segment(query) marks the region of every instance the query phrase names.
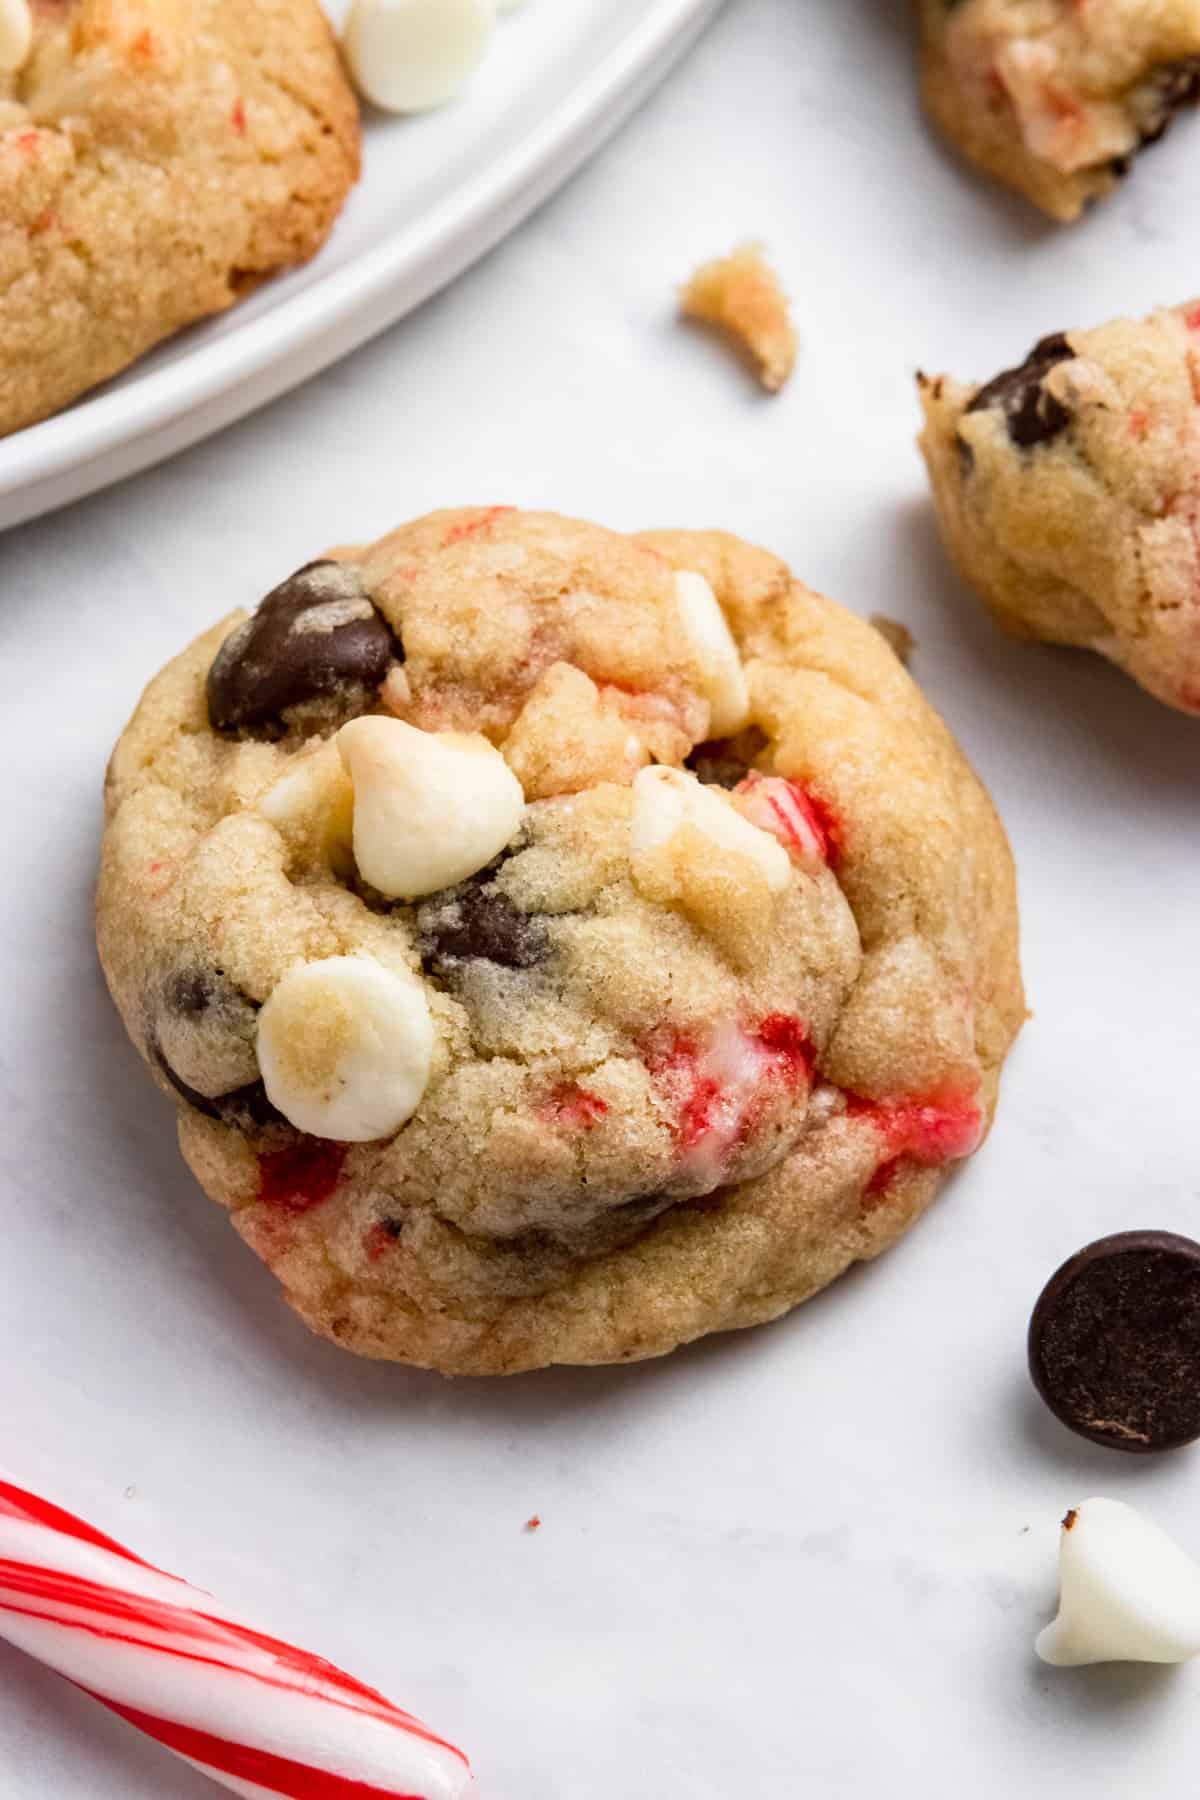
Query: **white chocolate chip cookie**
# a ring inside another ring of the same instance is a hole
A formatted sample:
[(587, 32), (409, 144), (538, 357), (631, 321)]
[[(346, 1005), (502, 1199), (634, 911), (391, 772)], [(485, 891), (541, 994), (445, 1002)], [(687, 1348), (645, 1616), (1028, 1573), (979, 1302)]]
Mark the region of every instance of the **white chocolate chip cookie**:
[(874, 630), (803, 587), (775, 557), (716, 532), (621, 536), (558, 517), (495, 508), (436, 514), (291, 576), (257, 608), (218, 624), (153, 680), (112, 757), (98, 907), (100, 956), (130, 1034), (177, 1107), (185, 1157), (312, 1326), (351, 1350), (462, 1373), (655, 1356), (701, 1334), (773, 1318), (903, 1232), (988, 1128), (1003, 1060), (1022, 1018), (1012, 861), (994, 810), (945, 729)]

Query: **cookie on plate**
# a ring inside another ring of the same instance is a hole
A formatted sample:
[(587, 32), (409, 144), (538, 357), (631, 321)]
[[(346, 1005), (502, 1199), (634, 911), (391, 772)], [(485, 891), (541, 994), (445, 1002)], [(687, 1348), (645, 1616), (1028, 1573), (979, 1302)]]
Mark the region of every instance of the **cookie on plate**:
[(324, 241), (359, 168), (358, 114), (329, 24), (316, 0), (34, 0), (32, 49), (18, 70), (0, 78), (0, 333), (3, 343), (0, 433), (11, 432), (55, 412), (187, 324), (228, 307), (268, 275), (311, 257)]
[(962, 575), (979, 592), (1000, 625), (1013, 635), (1092, 649), (1115, 661), (1156, 697), (1186, 712), (1200, 713), (1200, 406), (1200, 301), (1152, 313), (1151, 317), (1044, 337), (1020, 365), (977, 387), (944, 376), (919, 378), (926, 423), (921, 441), (945, 542)]
[(131, 1037), (177, 1108), (184, 1156), (313, 1328), (354, 1351), (463, 1373), (652, 1357), (707, 1332), (769, 1320), (900, 1237), (988, 1129), (1003, 1061), (1022, 1018), (1013, 871), (1004, 832), (978, 779), (879, 634), (805, 587), (775, 557), (719, 532), (658, 532), (631, 538), (558, 517), (496, 508), (431, 514), (362, 549), (311, 564), (200, 638), (153, 680), (113, 754), (98, 905), (100, 956)]
[(1141, 149), (1161, 137), (1179, 110), (1200, 98), (1200, 0), (1108, 0), (1095, 5), (1073, 0), (918, 0), (924, 98), (931, 116), (953, 146), (992, 177), (1023, 194), (1056, 219), (1074, 220), (1088, 203), (1112, 191)]

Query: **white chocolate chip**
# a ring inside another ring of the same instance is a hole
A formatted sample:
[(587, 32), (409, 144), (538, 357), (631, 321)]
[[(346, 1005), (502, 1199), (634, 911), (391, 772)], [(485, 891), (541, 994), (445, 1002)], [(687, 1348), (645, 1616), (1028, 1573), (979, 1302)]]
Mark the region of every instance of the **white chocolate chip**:
[(366, 716), (345, 725), (336, 740), (354, 787), (353, 842), (356, 861), (365, 880), (390, 898), (414, 899), (456, 884), (487, 865), (514, 837), (526, 806), (522, 788), (498, 751), (481, 735), (424, 732), (392, 717)]
[(1060, 1604), (1057, 1618), (1039, 1634), (1036, 1652), (1047, 1663), (1066, 1667), (1105, 1661), (1182, 1662), (1200, 1652), (1200, 1567), (1164, 1532), (1125, 1503), (1093, 1497), (1067, 1514), (1060, 1540)]
[(27, 0), (0, 0), (0, 73), (13, 73), (20, 69), (29, 57), (32, 45), (32, 12)]
[(631, 843), (633, 875), (637, 883), (639, 860), (654, 854), (688, 827), (724, 850), (747, 860), (764, 877), (770, 892), (780, 892), (792, 879), (789, 856), (778, 841), (745, 818), (715, 789), (702, 785), (692, 774), (659, 765), (642, 770), (634, 780)]
[(259, 1067), (269, 1100), (298, 1130), (341, 1142), (366, 1142), (390, 1136), (414, 1113), (422, 1098), (430, 1073), (434, 1034), (423, 986), (414, 976), (365, 957), (342, 956), (294, 966), (282, 978), (259, 1014), (257, 1045)]
[(710, 704), (710, 736), (730, 737), (748, 725), (750, 704), (748, 686), (736, 644), (719, 603), (708, 581), (700, 574), (683, 571), (674, 575), (674, 601), (683, 630), (690, 644), (703, 691)]
[(496, 0), (355, 0), (344, 33), (344, 50), (353, 78), (366, 98), (384, 110), (403, 113), (425, 111), (442, 105), (458, 93), (486, 55), (495, 28)]
[(390, 713), (402, 717), (411, 705), (413, 697), (408, 677), (403, 665), (394, 662), (388, 672), (381, 687), (379, 696), (381, 705)]
[(258, 804), (260, 813), (294, 846), (305, 846), (337, 865), (348, 864), (352, 840), (353, 790), (335, 743), (329, 741), (313, 752), (298, 757), (262, 796)]

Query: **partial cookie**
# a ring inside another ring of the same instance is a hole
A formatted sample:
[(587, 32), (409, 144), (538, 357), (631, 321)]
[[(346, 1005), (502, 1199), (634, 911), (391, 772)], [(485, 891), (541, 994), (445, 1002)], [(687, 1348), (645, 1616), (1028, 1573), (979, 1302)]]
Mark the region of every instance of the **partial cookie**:
[(1104, 0), (1104, 4), (1081, 4), (1079, 0), (918, 0), (924, 97), (933, 120), (961, 153), (999, 182), (1022, 193), (1056, 219), (1074, 220), (1088, 203), (1110, 192), (1126, 173), (1134, 155), (1161, 137), (1178, 111), (1200, 98), (1200, 0)]
[(989, 800), (947, 733), (875, 630), (800, 585), (775, 557), (717, 532), (617, 535), (583, 523), (498, 508), (432, 514), (364, 549), (299, 570), (257, 608), (220, 623), (154, 679), (112, 757), (98, 907), (100, 956), (132, 1039), (178, 1108), (184, 1155), (312, 1327), (354, 1351), (469, 1373), (650, 1357), (707, 1332), (771, 1319), (900, 1236), (987, 1131), (1003, 1060), (1022, 1019), (1012, 860)]
[(229, 306), (268, 275), (311, 257), (324, 241), (359, 169), (358, 116), (329, 25), (314, 0), (35, 0), (33, 49), (13, 74), (0, 74), (0, 329), (3, 341), (0, 434), (16, 430), (58, 410), (187, 324)]
[(946, 545), (965, 579), (975, 587), (1002, 627), (1017, 636), (1089, 648), (1115, 661), (1158, 698), (1186, 712), (1200, 710), (1200, 303), (1158, 311), (1143, 321), (1122, 320), (1096, 329), (1055, 334), (1040, 340), (1022, 364), (975, 388), (945, 376), (919, 379), (926, 426), (921, 440)]

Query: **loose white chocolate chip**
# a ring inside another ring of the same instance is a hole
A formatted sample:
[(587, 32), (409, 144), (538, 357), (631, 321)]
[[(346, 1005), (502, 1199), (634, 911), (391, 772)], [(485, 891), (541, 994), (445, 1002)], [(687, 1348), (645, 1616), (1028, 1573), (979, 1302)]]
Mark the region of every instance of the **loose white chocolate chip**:
[(1108, 1661), (1181, 1662), (1200, 1652), (1200, 1567), (1163, 1531), (1124, 1503), (1093, 1497), (1066, 1514), (1060, 1544), (1060, 1600), (1058, 1617), (1037, 1637), (1036, 1650), (1041, 1660), (1060, 1667)]
[(405, 113), (418, 112), (438, 107), (456, 95), (482, 61), (492, 40), (496, 19), (495, 0), (354, 0), (343, 38), (345, 55), (356, 84), (367, 99), (386, 111)]
[(633, 781), (633, 810), (631, 828), (632, 873), (637, 884), (640, 860), (651, 856), (687, 828), (754, 865), (772, 893), (786, 888), (792, 876), (790, 859), (780, 843), (744, 817), (713, 788), (702, 785), (693, 775), (661, 765), (642, 770)]
[(29, 0), (0, 0), (0, 73), (13, 73), (20, 69), (28, 59), (32, 46), (33, 21)]
[(258, 1062), (268, 1097), (289, 1122), (304, 1133), (343, 1142), (366, 1142), (390, 1136), (411, 1116), (421, 1101), (430, 1073), (434, 1034), (423, 986), (412, 974), (398, 972), (369, 957), (342, 956), (295, 966), (283, 976), (259, 1014), (257, 1038)]
[(748, 685), (735, 641), (711, 586), (702, 575), (684, 571), (674, 575), (674, 596), (676, 609), (693, 654), (705, 696), (710, 702), (710, 736), (720, 738), (734, 735), (748, 724), (750, 705)]
[(392, 717), (368, 716), (350, 722), (338, 733), (337, 744), (354, 786), (353, 841), (355, 858), (364, 880), (392, 899), (414, 899), (456, 884), (487, 865), (512, 839), (521, 823), (525, 804), (522, 788), (498, 751), (481, 735), (424, 732)]

